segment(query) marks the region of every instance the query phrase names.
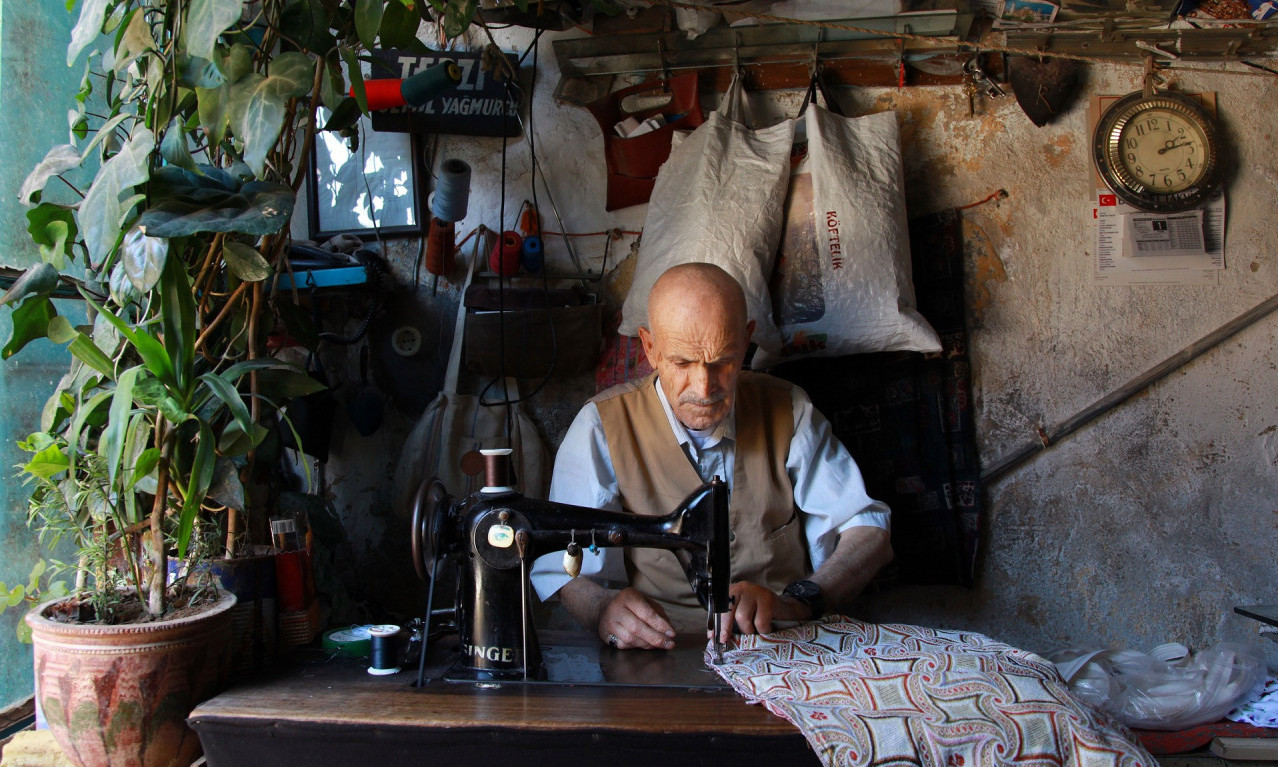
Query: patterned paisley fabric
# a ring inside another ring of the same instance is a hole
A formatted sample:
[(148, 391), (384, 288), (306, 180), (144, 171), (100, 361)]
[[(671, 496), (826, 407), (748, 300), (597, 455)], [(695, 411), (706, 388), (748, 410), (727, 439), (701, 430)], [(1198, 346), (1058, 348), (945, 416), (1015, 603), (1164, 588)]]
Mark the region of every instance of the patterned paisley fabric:
[(842, 616), (832, 616), (767, 635), (741, 636), (719, 666), (708, 663), (750, 703), (763, 703), (767, 709), (797, 725), (826, 767), (861, 765), (922, 765), (930, 767), (984, 767), (988, 765), (1111, 765), (1157, 767), (1157, 763), (1126, 728), (1073, 697), (1051, 663), (1039, 657), (976, 633), (940, 630), (904, 624), (868, 624)]

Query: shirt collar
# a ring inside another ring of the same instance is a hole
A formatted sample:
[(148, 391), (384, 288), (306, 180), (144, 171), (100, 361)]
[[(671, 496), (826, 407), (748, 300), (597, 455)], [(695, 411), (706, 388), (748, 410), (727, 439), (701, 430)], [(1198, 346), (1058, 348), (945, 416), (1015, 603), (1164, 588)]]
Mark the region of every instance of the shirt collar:
[[(658, 377), (654, 377), (653, 383), (658, 397), (677, 442), (695, 456), (698, 452), (697, 446), (688, 433), (687, 429), (674, 414), (661, 385)], [(733, 409), (718, 425), (710, 437), (705, 443), (704, 448), (709, 449), (718, 445), (724, 439), (735, 441), (736, 432), (735, 427), (735, 402)]]

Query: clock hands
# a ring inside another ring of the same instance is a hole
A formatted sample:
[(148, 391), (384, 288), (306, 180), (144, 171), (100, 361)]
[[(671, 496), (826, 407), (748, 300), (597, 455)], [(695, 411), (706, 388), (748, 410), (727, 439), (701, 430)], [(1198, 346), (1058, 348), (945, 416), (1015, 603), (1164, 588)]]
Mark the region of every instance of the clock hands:
[(1169, 143), (1158, 150), (1158, 154), (1162, 155), (1163, 154), (1174, 149), (1191, 145), (1190, 141), (1182, 143)]

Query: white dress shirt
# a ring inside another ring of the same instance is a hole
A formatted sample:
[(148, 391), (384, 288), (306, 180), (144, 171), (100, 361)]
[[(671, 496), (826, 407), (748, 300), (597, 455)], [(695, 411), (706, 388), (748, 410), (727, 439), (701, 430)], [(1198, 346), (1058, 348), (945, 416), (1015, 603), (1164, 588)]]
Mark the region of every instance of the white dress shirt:
[[(834, 436), (830, 423), (815, 409), (805, 392), (797, 386), (792, 388), (794, 428), (786, 463), (814, 571), (836, 547), (839, 532), (862, 525), (889, 530), (890, 512), (886, 504), (868, 497), (861, 473), (848, 451)], [(597, 407), (590, 401), (574, 419), (557, 452), (549, 497), (552, 501), (616, 511), (621, 509), (618, 482)], [(704, 482), (717, 475), (732, 489), (736, 440), (735, 411), (710, 432), (690, 431), (677, 420), (658, 381), (653, 383), (674, 436)], [(624, 586), (627, 582), (622, 551), (601, 547), (591, 554), (589, 538), (582, 535), (583, 559), (580, 573), (608, 586)], [(548, 599), (571, 579), (563, 569), (563, 552), (555, 552), (536, 559), (529, 577), (541, 600)]]

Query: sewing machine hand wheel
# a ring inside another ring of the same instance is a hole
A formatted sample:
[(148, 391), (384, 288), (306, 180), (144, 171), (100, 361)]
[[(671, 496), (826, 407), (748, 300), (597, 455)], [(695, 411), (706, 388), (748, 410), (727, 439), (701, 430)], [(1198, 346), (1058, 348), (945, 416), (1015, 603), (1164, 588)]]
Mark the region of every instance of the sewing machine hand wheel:
[(440, 480), (433, 478), (421, 484), (414, 498), (410, 535), (413, 561), (418, 577), (425, 582), (430, 583), (439, 557), (443, 529), (453, 500)]

